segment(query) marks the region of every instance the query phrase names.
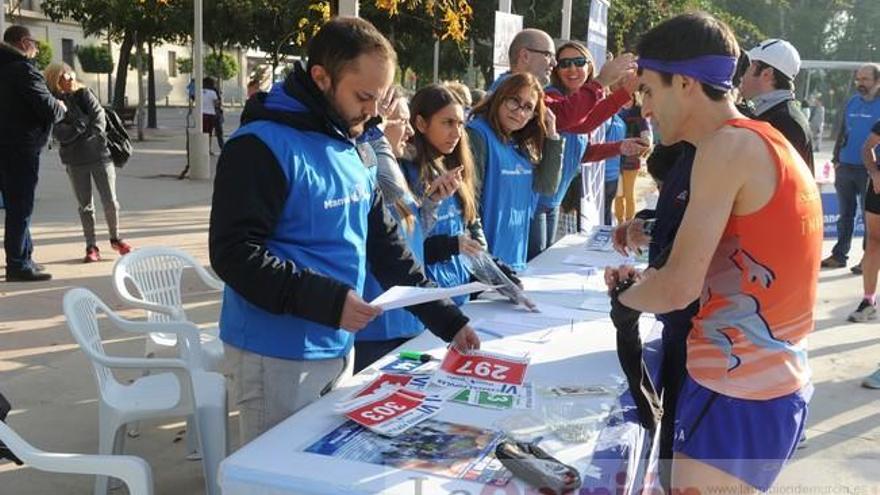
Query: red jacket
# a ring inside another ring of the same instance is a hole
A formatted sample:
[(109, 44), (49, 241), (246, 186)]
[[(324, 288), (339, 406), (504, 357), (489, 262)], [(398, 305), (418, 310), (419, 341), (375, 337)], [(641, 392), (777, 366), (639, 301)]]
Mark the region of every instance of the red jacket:
[(557, 131), (584, 134), (590, 133), (620, 110), (620, 108), (630, 100), (630, 94), (622, 88), (606, 97), (605, 92), (601, 85), (593, 80), (582, 86), (577, 92), (567, 96), (557, 91), (545, 91), (545, 105), (552, 110), (556, 117), (556, 123)]

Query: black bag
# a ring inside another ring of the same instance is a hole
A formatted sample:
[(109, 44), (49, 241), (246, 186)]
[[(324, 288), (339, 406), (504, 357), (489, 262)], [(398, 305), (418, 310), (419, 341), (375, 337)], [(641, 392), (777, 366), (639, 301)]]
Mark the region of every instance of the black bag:
[(107, 146), (115, 166), (119, 168), (124, 166), (132, 155), (133, 149), (131, 138), (125, 129), (123, 122), (116, 112), (110, 108), (105, 108), (106, 124), (106, 129), (105, 127)]

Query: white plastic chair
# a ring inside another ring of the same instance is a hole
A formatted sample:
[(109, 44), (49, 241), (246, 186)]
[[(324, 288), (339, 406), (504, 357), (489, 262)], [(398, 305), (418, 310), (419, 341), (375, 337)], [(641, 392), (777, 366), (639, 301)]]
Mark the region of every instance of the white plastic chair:
[(153, 482), (151, 468), (142, 458), (133, 456), (111, 455), (94, 455), (53, 453), (45, 452), (34, 447), (21, 438), (17, 433), (0, 420), (0, 441), (4, 442), (8, 448), (28, 466), (43, 471), (76, 474), (90, 474), (114, 477), (123, 481), (128, 487), (129, 495), (153, 495)]
[[(145, 310), (147, 322), (188, 321), (182, 302), (181, 278), (184, 270), (189, 267), (193, 269), (203, 283), (210, 288), (222, 291), (224, 284), (202, 267), (200, 263), (185, 251), (167, 247), (143, 247), (117, 259), (113, 271), (113, 287), (118, 297), (127, 304)], [(219, 329), (215, 327), (201, 330), (200, 335), (203, 353), (203, 361), (207, 370), (221, 372), (224, 352), (222, 343), (219, 338)], [(145, 357), (155, 357), (163, 348), (168, 349), (177, 347), (177, 335), (163, 332), (152, 332), (146, 341)], [(192, 425), (187, 422), (186, 435), (187, 459), (196, 460), (201, 458), (194, 439)], [(128, 436), (137, 437), (140, 433), (138, 423), (129, 426)], [(128, 282), (133, 286), (137, 294), (130, 292)]]
[[(227, 452), (227, 401), (224, 377), (218, 373), (205, 371), (201, 358), (198, 327), (188, 322), (136, 322), (123, 319), (110, 310), (94, 293), (82, 288), (75, 288), (66, 293), (63, 304), (68, 326), (81, 348), (90, 359), (99, 391), (99, 454), (117, 454), (123, 451), (125, 436), (123, 426), (130, 422), (153, 418), (187, 416), (193, 426), (201, 454), (208, 495), (220, 495), (217, 476), (219, 465)], [(99, 332), (98, 312), (105, 314), (113, 326), (124, 331), (142, 334), (158, 331), (175, 335), (180, 342), (181, 358), (136, 358), (108, 356), (104, 351)], [(120, 383), (111, 372), (113, 368), (152, 370), (152, 374), (137, 379), (127, 385)], [(99, 475), (95, 487), (95, 495), (106, 495), (107, 478)]]
[[(181, 289), (181, 279), (184, 269), (192, 268), (204, 284), (213, 289), (222, 290), (224, 283), (212, 275), (192, 256), (179, 249), (164, 247), (145, 247), (133, 251), (117, 259), (113, 271), (113, 286), (119, 298), (129, 305), (145, 310), (148, 322), (187, 321), (187, 317), (182, 304)], [(223, 357), (223, 348), (218, 329), (216, 327), (202, 330), (201, 339), (206, 369), (213, 371), (220, 371)], [(177, 343), (177, 335), (163, 332), (153, 332), (147, 340), (145, 355), (152, 358), (160, 348), (176, 347)], [(131, 282), (139, 295), (132, 294), (126, 282)]]

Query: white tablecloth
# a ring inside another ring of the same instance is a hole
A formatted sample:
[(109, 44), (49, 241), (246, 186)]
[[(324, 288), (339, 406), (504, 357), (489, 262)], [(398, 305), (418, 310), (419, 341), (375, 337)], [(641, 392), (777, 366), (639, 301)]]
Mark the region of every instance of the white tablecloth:
[[(392, 361), (394, 356), (387, 356), (375, 365), (341, 384), (339, 388), (294, 415), (227, 458), (221, 466), (220, 482), (224, 495), (396, 493), (402, 494), (469, 493), (526, 493), (523, 485), (514, 478), (505, 489), (494, 489), (472, 482), (308, 453), (303, 450), (344, 422), (345, 418), (333, 411), (333, 405), (376, 376), (376, 369)], [(532, 359), (526, 378), (538, 387), (553, 385), (590, 384), (620, 385), (624, 379), (615, 353), (615, 331), (605, 312), (576, 310), (587, 297), (602, 292), (596, 270), (570, 263), (614, 261), (607, 256), (588, 252), (583, 248), (584, 236), (569, 236), (533, 261), (523, 277), (525, 288), (544, 311), (536, 316), (503, 301), (481, 301), (465, 305), (465, 311), (473, 320), (538, 321), (556, 329), (546, 342), (538, 343), (528, 337), (520, 339), (499, 338), (481, 334), (483, 348), (507, 353), (528, 352)], [(644, 432), (634, 422), (631, 413), (613, 415), (595, 442), (550, 452), (580, 470), (586, 486), (607, 486), (614, 494), (623, 484), (626, 491), (639, 482), (637, 472), (646, 445)], [(518, 411), (497, 411), (447, 402), (435, 419), (496, 430), (495, 422)], [(445, 345), (428, 331), (405, 345), (406, 349), (427, 351), (438, 358), (444, 355)], [(616, 396), (606, 396), (594, 400), (619, 410), (620, 402)], [(530, 412), (540, 418), (542, 397), (538, 394), (536, 407)], [(653, 325), (653, 320), (645, 319), (642, 326), (644, 332)], [(626, 473), (625, 482), (616, 473)]]

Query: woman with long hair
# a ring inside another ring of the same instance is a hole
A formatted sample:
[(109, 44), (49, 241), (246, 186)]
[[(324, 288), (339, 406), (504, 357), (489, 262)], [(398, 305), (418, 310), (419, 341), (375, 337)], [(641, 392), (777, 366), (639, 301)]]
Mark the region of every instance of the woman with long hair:
[[(462, 254), (476, 254), (485, 249), (486, 243), (479, 215), (474, 164), (465, 129), (464, 103), (446, 87), (434, 84), (424, 87), (415, 94), (411, 101), (411, 122), (414, 130), (411, 159), (404, 166), (411, 187), (422, 200), (423, 226), (426, 236), (424, 248), (426, 270), (429, 278), (442, 287), (450, 287), (467, 283), (471, 277), (462, 260)], [(455, 298), (457, 303), (463, 304), (467, 297)]]
[(490, 253), (517, 271), (526, 267), (530, 222), (534, 208), (534, 194), (552, 194), (559, 185), (562, 158), (563, 142), (556, 131), (554, 115), (544, 106), (544, 93), (537, 79), (529, 73), (518, 73), (509, 76), (472, 111), (473, 118), (468, 125), (468, 133), (473, 152), (476, 175), (481, 185), (479, 191), (482, 220)]
[[(617, 184), (617, 171), (613, 157), (641, 152), (644, 148), (635, 140), (623, 140), (622, 122), (616, 115), (617, 109), (610, 109), (611, 117), (607, 123), (606, 142), (589, 144), (589, 135), (564, 132), (565, 146), (561, 179), (558, 187), (550, 194), (539, 195), (537, 207), (531, 223), (529, 242), (529, 259), (533, 258), (555, 243), (561, 204), (566, 192), (580, 171), (581, 163), (611, 159), (606, 163), (605, 190), (606, 202), (605, 211), (610, 211), (610, 204), (615, 195)], [(549, 94), (557, 93), (566, 96), (575, 93), (584, 85), (593, 80), (595, 68), (593, 57), (585, 46), (577, 42), (567, 42), (559, 47), (556, 52), (557, 64), (551, 75), (551, 86), (544, 90)], [(610, 213), (604, 219), (610, 224)]]
[[(368, 141), (377, 158), (377, 178), (388, 212), (397, 220), (399, 229), (416, 259), (422, 264), (426, 262), (424, 234), (424, 225), (431, 226), (436, 207), (430, 203), (425, 209), (410, 189), (403, 171), (403, 159), (408, 149), (408, 142), (414, 133), (410, 120), (409, 105), (401, 87), (394, 87), (380, 105), (381, 122), (377, 127), (378, 132), (368, 131)], [(405, 308), (384, 312), (356, 334), (354, 371), (359, 372), (395, 348), (423, 332), (426, 326)], [(430, 183), (437, 192), (434, 196), (438, 201), (447, 198), (454, 190), (457, 180), (453, 174), (441, 174)], [(371, 300), (385, 291), (372, 274), (368, 265), (364, 289), (364, 300)]]
[(85, 262), (94, 262), (102, 259), (97, 244), (95, 230), (95, 211), (92, 192), (93, 180), (100, 196), (110, 236), (110, 246), (122, 256), (132, 250), (131, 246), (119, 237), (119, 204), (117, 200), (115, 168), (107, 146), (105, 113), (96, 96), (76, 80), (76, 75), (67, 64), (51, 64), (45, 71), (47, 86), (55, 97), (65, 102), (67, 109), (64, 119), (53, 126), (53, 136), (60, 144), (59, 153), (61, 161), (65, 166), (76, 198), (86, 244)]

